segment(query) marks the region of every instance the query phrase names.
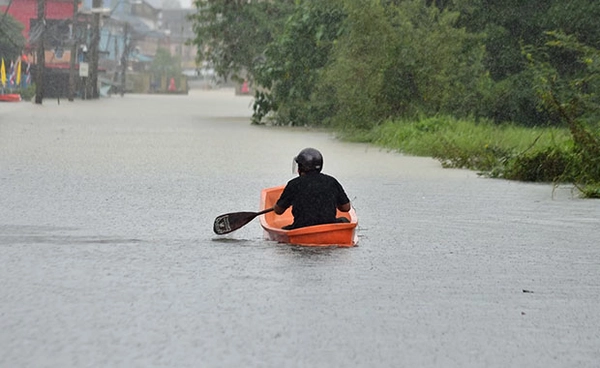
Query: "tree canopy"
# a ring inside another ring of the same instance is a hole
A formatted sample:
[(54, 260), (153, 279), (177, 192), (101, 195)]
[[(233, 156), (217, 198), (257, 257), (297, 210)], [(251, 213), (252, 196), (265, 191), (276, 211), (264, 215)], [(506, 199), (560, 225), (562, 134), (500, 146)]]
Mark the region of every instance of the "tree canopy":
[(284, 21), (294, 7), (294, 0), (268, 1), (246, 0), (194, 0), (198, 12), (190, 17), (194, 22), (194, 29), (196, 36), (192, 42), (198, 46), (198, 59), (210, 63), (218, 74), (226, 78), (230, 77), (237, 78), (253, 77), (255, 64), (262, 56), (268, 44), (274, 40), (278, 30), (282, 28)]
[(6, 60), (13, 60), (20, 56), (25, 45), (26, 41), (22, 34), (23, 29), (23, 25), (8, 14), (0, 14), (0, 58), (4, 58)]
[(546, 63), (556, 69), (566, 81), (579, 79), (590, 70), (583, 68), (575, 51), (567, 48), (541, 49), (547, 43), (547, 32), (560, 31), (582, 45), (595, 49), (600, 48), (600, 28), (596, 25), (600, 12), (600, 3), (587, 0), (506, 0), (501, 2), (489, 0), (288, 0), (275, 2), (252, 0), (196, 0), (195, 31), (200, 60), (210, 62), (222, 76), (242, 76), (257, 86), (254, 123), (270, 121), (279, 124), (304, 125), (334, 125), (350, 129), (368, 129), (388, 119), (445, 114), (461, 118), (485, 119), (497, 122), (512, 122), (530, 126), (562, 123), (560, 117), (546, 104), (540, 104), (536, 75), (523, 51), (528, 47), (547, 53)]

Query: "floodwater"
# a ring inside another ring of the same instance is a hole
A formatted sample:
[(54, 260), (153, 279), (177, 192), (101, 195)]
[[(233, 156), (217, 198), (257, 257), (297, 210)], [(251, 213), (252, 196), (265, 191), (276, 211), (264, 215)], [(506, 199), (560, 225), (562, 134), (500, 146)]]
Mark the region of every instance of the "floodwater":
[[(579, 199), (570, 188), (481, 178), (471, 171), (442, 169), (433, 159), (409, 157), (361, 144), (344, 143), (316, 130), (250, 126), (251, 97), (234, 95), (233, 90), (192, 91), (188, 96), (129, 95), (93, 101), (46, 101), (40, 106), (25, 102), (0, 106), (0, 367), (596, 367), (600, 366), (600, 201)], [(292, 156), (308, 145), (320, 149), (325, 157), (324, 171), (335, 176), (342, 182), (359, 215), (359, 246), (348, 249), (311, 249), (264, 241), (258, 219), (223, 238), (212, 234), (213, 219), (221, 213), (258, 210), (260, 189), (283, 184), (291, 178)]]

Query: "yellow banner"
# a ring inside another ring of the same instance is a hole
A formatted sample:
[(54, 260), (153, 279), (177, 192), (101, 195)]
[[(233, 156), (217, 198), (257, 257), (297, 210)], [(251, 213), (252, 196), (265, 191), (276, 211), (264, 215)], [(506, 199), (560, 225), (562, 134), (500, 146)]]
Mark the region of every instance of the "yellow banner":
[(20, 87), (21, 81), (21, 61), (19, 58), (17, 65), (16, 83), (16, 85)]
[(5, 87), (6, 83), (6, 75), (4, 59), (2, 59), (1, 67), (0, 71), (1, 77), (2, 86)]

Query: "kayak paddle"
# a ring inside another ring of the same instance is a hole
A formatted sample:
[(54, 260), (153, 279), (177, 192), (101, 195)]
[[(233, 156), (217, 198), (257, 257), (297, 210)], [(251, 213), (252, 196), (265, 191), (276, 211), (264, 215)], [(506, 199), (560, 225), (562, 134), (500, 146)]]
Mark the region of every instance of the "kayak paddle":
[(224, 214), (217, 217), (214, 222), (213, 229), (216, 234), (221, 235), (227, 234), (236, 230), (242, 227), (251, 221), (256, 217), (263, 214), (270, 212), (274, 210), (274, 208), (270, 208), (259, 212), (239, 212)]

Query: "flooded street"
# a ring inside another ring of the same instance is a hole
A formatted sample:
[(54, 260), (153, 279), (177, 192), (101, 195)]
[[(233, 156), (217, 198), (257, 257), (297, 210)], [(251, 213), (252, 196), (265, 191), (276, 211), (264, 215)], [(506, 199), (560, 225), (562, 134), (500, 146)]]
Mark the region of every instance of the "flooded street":
[[(323, 131), (250, 126), (251, 98), (226, 90), (190, 92), (188, 96), (129, 95), (92, 101), (45, 101), (43, 106), (26, 103), (0, 104), (0, 367), (588, 367), (597, 367), (600, 359), (600, 200), (580, 200), (566, 187), (485, 179), (470, 171), (441, 169), (438, 161), (390, 153), (368, 145), (339, 142)], [(311, 249), (264, 241), (258, 218), (236, 232), (220, 237), (211, 232), (214, 218), (223, 212), (258, 211), (261, 188), (285, 184), (291, 177), (292, 158), (304, 147), (315, 147), (324, 154), (324, 171), (342, 182), (359, 216), (359, 246), (347, 249)]]

